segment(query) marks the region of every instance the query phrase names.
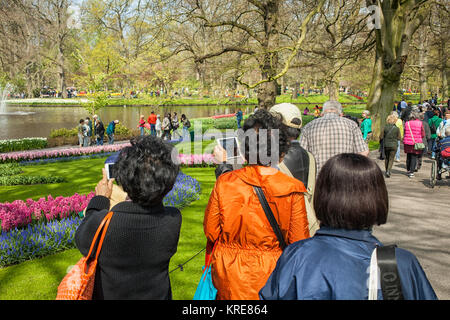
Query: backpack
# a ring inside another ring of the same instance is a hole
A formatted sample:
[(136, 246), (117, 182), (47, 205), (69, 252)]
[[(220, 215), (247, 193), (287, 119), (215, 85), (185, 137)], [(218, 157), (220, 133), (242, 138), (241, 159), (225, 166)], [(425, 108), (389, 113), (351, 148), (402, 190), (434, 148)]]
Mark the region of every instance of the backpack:
[(432, 134), (436, 134), (437, 130), (435, 123), (436, 122), (431, 121), (430, 129), (431, 133)]

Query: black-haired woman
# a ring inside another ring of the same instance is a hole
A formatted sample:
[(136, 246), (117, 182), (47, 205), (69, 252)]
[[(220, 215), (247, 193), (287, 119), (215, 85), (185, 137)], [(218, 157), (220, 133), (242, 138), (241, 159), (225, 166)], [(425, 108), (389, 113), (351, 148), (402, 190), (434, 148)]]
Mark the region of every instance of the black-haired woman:
[[(139, 136), (131, 141), (131, 146), (122, 149), (116, 163), (116, 181), (128, 195), (129, 201), (120, 202), (111, 209), (114, 213), (105, 238), (98, 262), (93, 299), (111, 299), (116, 300), (135, 299), (171, 299), (172, 295), (168, 269), (169, 262), (177, 249), (181, 224), (181, 215), (178, 209), (164, 206), (162, 202), (165, 195), (172, 189), (179, 171), (179, 166), (172, 161), (172, 146), (153, 136)], [(85, 256), (88, 252), (95, 232), (102, 220), (109, 211), (113, 180), (108, 181), (103, 171), (103, 178), (96, 187), (96, 195), (90, 202), (86, 210), (86, 216), (76, 232), (75, 241), (81, 253)]]
[[(388, 195), (382, 172), (373, 160), (357, 154), (340, 154), (328, 160), (321, 170), (317, 179), (314, 200), (314, 208), (321, 227), (312, 238), (297, 242), (289, 246), (280, 258), (274, 271), (260, 293), (261, 299), (292, 300), (367, 300), (369, 296), (368, 284), (371, 256), (376, 246), (383, 246), (372, 234), (372, 226), (386, 223), (388, 212)], [(435, 294), (424, 272), (415, 256), (408, 251), (396, 247), (395, 252), (402, 291), (404, 299), (409, 300), (437, 299)], [(378, 289), (377, 296), (379, 300), (383, 299), (382, 292)]]

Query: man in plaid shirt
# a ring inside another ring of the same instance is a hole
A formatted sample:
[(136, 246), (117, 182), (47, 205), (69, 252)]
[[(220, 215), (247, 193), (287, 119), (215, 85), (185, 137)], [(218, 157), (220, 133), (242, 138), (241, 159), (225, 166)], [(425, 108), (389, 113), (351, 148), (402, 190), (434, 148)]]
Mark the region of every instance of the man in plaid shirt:
[(336, 101), (327, 101), (323, 106), (323, 116), (310, 122), (303, 128), (300, 139), (300, 145), (306, 150), (312, 153), (315, 158), (317, 166), (317, 174), (328, 159), (338, 154), (345, 153), (355, 153), (368, 156), (369, 152), (368, 146), (365, 142), (358, 126), (355, 122), (342, 116), (342, 107), (340, 103)]

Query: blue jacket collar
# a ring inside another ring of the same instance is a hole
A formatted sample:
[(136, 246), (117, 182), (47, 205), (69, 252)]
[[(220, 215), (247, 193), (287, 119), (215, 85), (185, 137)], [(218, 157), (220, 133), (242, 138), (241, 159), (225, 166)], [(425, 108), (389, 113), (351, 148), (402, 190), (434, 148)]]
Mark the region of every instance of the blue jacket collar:
[(328, 227), (323, 226), (318, 230), (317, 230), (315, 235), (319, 236), (321, 235), (328, 236), (332, 236), (351, 239), (355, 240), (368, 242), (379, 246), (382, 245), (380, 241), (372, 235), (372, 230), (355, 230), (339, 229)]

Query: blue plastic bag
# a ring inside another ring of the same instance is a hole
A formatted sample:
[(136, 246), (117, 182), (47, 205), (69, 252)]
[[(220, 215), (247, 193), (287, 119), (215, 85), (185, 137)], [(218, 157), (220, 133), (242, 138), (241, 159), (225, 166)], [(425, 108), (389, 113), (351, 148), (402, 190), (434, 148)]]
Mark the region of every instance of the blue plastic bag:
[(203, 268), (204, 272), (203, 273), (199, 283), (196, 290), (193, 300), (215, 300), (217, 295), (217, 290), (214, 286), (212, 282), (211, 269), (211, 264), (209, 264), (209, 266), (205, 268), (204, 266)]

